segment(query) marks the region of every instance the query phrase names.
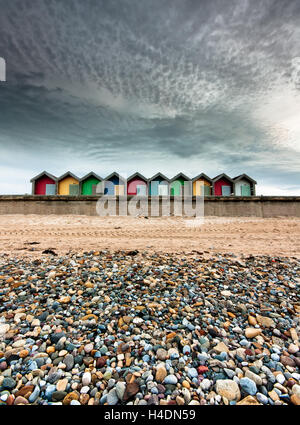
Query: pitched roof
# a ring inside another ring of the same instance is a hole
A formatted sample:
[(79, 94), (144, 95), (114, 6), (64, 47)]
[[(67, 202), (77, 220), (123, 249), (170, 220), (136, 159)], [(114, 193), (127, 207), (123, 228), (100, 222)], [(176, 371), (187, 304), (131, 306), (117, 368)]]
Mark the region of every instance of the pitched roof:
[(218, 175), (212, 179), (212, 182), (216, 182), (218, 180), (222, 178), (224, 178), (230, 181), (230, 182), (234, 182), (232, 181), (234, 180), (227, 175), (228, 174), (222, 173)]
[(115, 176), (119, 178), (119, 180), (125, 183), (126, 179), (120, 175), (120, 174), (116, 172), (112, 172), (112, 173), (105, 177), (103, 180), (109, 180), (113, 177), (115, 177)]
[(42, 172), (36, 176), (31, 179), (30, 182), (32, 182), (39, 179), (41, 177), (45, 175), (50, 178), (54, 180), (55, 181), (57, 181), (57, 177), (56, 177), (53, 175), (45, 171)]
[(70, 176), (77, 180), (78, 181), (80, 181), (79, 177), (78, 177), (71, 172), (69, 171), (68, 171), (62, 175), (56, 179), (58, 180), (56, 181), (60, 181), (68, 176)]
[(168, 182), (170, 182), (170, 179), (165, 176), (165, 175), (160, 172), (156, 173), (155, 175), (148, 179), (148, 181), (150, 181), (154, 180), (158, 177), (160, 177), (164, 180)]
[(170, 178), (170, 182), (172, 182), (176, 180), (181, 177), (185, 180), (187, 181), (191, 181), (191, 179), (181, 172), (179, 173), (171, 179)]
[(103, 177), (98, 176), (96, 173), (92, 172), (91, 172), (87, 174), (80, 179), (81, 182), (87, 179), (92, 176), (93, 177), (94, 177), (100, 181), (104, 180), (101, 178)]
[(128, 177), (127, 181), (129, 181), (136, 177), (137, 177), (145, 181), (146, 182), (148, 182), (148, 179), (144, 176), (138, 172), (135, 172), (135, 173)]
[(212, 179), (205, 174), (203, 173), (202, 173), (198, 175), (192, 179), (193, 182), (201, 178), (203, 178), (210, 182), (212, 182)]
[(246, 174), (241, 174), (233, 178), (234, 181), (239, 181), (237, 180), (245, 179), (250, 181), (255, 184), (257, 184), (257, 182), (249, 176)]

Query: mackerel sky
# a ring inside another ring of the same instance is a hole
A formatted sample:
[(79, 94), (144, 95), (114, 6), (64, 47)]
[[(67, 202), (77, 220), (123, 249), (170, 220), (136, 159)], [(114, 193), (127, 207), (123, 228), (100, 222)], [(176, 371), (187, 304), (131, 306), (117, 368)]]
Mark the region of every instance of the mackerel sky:
[(181, 171), (191, 178), (203, 171), (212, 178), (223, 171), (232, 177), (245, 172), (258, 181), (257, 193), (267, 195), (300, 195), (300, 1), (294, 0), (25, 0), (0, 0), (0, 55), (6, 62), (6, 82), (0, 82), (0, 194), (31, 193), (30, 178), (44, 170), (58, 176), (69, 170), (81, 177), (92, 170), (104, 178), (114, 170), (126, 176), (138, 171), (149, 177), (160, 171), (170, 178)]

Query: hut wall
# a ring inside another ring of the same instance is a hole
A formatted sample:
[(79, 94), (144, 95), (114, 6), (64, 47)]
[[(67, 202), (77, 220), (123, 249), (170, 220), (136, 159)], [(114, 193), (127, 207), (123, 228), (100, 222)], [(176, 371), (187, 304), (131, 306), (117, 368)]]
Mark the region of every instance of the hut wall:
[(128, 183), (127, 190), (127, 194), (130, 195), (136, 195), (137, 193), (137, 186), (140, 185), (145, 185), (146, 187), (146, 182), (140, 179), (134, 179), (129, 182)]
[(81, 191), (82, 195), (92, 195), (93, 193), (93, 185), (97, 185), (99, 182), (99, 180), (94, 177), (90, 177), (88, 178), (82, 182), (82, 187)]
[(242, 191), (241, 193), (242, 187), (243, 185), (247, 184), (249, 186), (250, 190), (250, 195), (251, 193), (251, 185), (249, 181), (244, 179), (240, 180), (238, 180), (235, 184), (235, 195), (238, 196), (243, 196)]
[(65, 178), (58, 183), (58, 194), (61, 195), (69, 195), (69, 185), (72, 184), (79, 184), (79, 182), (71, 176), (69, 176)]
[(208, 188), (211, 193), (210, 184), (207, 180), (203, 179), (199, 179), (193, 182), (193, 196), (202, 196), (202, 194), (204, 190), (204, 186), (207, 186)]
[(55, 181), (47, 176), (41, 176), (35, 183), (35, 189), (34, 193), (37, 195), (45, 195), (46, 193), (46, 185), (49, 184), (55, 184)]
[(222, 187), (223, 185), (228, 186), (230, 186), (232, 193), (232, 184), (226, 179), (222, 178), (220, 179), (214, 183), (214, 195), (217, 196), (222, 196)]

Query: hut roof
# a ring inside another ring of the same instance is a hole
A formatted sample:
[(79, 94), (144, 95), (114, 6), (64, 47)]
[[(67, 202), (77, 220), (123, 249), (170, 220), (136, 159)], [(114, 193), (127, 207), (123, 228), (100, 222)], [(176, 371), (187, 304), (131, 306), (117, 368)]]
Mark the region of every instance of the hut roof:
[(181, 172), (179, 173), (171, 179), (170, 180), (171, 182), (175, 181), (179, 178), (181, 177), (182, 178), (187, 181), (191, 181), (191, 179)]
[(62, 175), (59, 177), (58, 177), (57, 181), (60, 181), (69, 176), (72, 177), (78, 181), (80, 181), (79, 177), (76, 176), (76, 175), (69, 171), (68, 171)]
[(100, 181), (103, 180), (102, 177), (101, 177), (95, 173), (93, 172), (91, 172), (87, 174), (80, 179), (81, 182), (84, 181), (90, 177), (94, 177)]
[(131, 181), (132, 179), (137, 177), (146, 182), (148, 182), (148, 179), (140, 173), (139, 172), (135, 172), (135, 173), (128, 177), (127, 181)]
[(114, 177), (118, 177), (120, 181), (122, 181), (124, 184), (126, 181), (126, 179), (120, 175), (120, 174), (116, 172), (113, 172), (107, 176), (102, 180), (106, 181), (109, 180)]
[(228, 176), (227, 174), (223, 173), (222, 173), (218, 175), (212, 179), (212, 182), (215, 182), (221, 179), (222, 178), (224, 178), (233, 183), (234, 183), (233, 179)]
[(44, 171), (42, 172), (36, 176), (31, 179), (30, 182), (36, 181), (37, 180), (41, 177), (45, 175), (46, 176), (54, 180), (55, 181), (57, 181), (57, 177), (55, 177), (55, 176), (51, 174), (46, 171)]
[(247, 180), (255, 184), (257, 184), (257, 182), (249, 176), (246, 174), (241, 174), (233, 178), (233, 179), (235, 182), (240, 180), (243, 179)]
[(212, 179), (205, 174), (203, 173), (202, 173), (198, 175), (192, 179), (193, 182), (199, 180), (200, 178), (204, 178), (206, 180), (210, 182), (212, 182)]
[(151, 181), (155, 180), (157, 177), (161, 177), (164, 180), (168, 182), (170, 182), (170, 179), (165, 176), (165, 175), (160, 172), (156, 173), (156, 174), (147, 180)]

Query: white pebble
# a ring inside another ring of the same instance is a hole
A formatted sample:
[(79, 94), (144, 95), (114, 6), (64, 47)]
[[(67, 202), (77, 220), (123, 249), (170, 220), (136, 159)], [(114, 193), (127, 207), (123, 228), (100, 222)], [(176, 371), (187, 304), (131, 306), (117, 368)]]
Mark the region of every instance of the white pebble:
[(283, 384), (285, 382), (285, 378), (283, 374), (278, 374), (276, 377), (277, 382), (281, 384)]

